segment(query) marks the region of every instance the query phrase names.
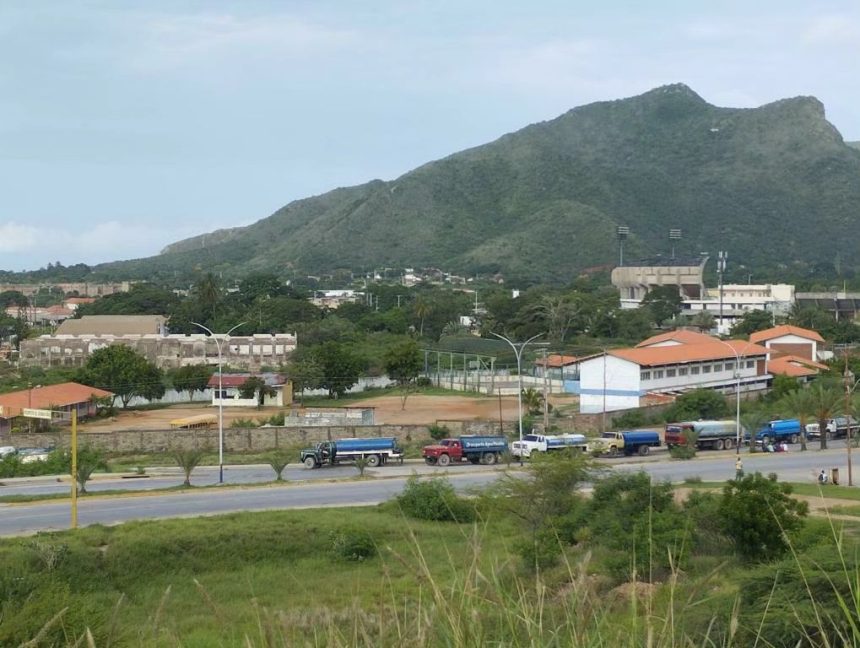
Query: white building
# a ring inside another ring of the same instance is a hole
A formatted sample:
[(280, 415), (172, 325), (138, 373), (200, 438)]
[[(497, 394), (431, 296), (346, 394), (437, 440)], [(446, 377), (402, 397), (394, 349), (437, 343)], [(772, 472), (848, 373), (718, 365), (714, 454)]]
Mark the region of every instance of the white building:
[(783, 325), (757, 332), (750, 335), (750, 340), (758, 344), (762, 344), (777, 355), (795, 356), (809, 360), (815, 361), (822, 358), (823, 351), (819, 349), (819, 344), (825, 342), (820, 334), (816, 331), (790, 325)]
[(698, 340), (681, 334), (687, 341), (665, 334), (645, 341), (635, 348), (617, 349), (581, 360), (579, 388), (581, 413), (594, 413), (640, 407), (643, 396), (649, 393), (680, 393), (699, 388), (734, 392), (740, 379), (741, 391), (765, 389), (771, 376), (767, 371), (768, 348), (743, 340), (723, 341), (699, 334)]
[[(217, 372), (210, 377), (208, 386), (212, 391), (212, 406), (221, 404), (225, 407), (235, 406), (242, 407), (274, 406), (281, 407), (292, 404), (292, 382), (283, 375), (269, 372), (257, 374), (246, 373), (238, 374), (223, 374), (220, 378)], [(263, 394), (261, 403), (256, 396), (252, 398), (242, 398), (241, 387), (250, 377), (257, 377), (263, 380), (266, 385), (274, 391), (273, 395)]]

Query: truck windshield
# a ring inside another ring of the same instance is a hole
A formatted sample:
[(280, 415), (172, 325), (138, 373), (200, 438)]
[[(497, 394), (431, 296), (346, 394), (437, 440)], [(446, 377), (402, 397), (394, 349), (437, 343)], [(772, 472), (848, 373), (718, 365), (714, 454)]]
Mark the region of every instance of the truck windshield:
[(525, 435), (523, 438), (524, 441), (537, 442), (541, 439), (536, 435)]
[(449, 439), (443, 439), (440, 443), (439, 445), (443, 446), (447, 446), (451, 445), (451, 440)]
[(605, 432), (601, 434), (601, 438), (613, 439), (617, 437), (616, 436), (615, 433), (609, 432)]

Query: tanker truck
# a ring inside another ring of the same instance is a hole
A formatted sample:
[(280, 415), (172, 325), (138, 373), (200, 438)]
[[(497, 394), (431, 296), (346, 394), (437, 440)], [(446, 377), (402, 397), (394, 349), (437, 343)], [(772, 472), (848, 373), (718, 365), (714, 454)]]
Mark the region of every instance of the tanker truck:
[(392, 459), (403, 460), (403, 451), (398, 446), (395, 437), (380, 437), (378, 438), (349, 438), (332, 441), (322, 441), (312, 448), (302, 449), (300, 457), (306, 468), (315, 468), (327, 465), (335, 465), (342, 463), (351, 462), (358, 458), (367, 458), (367, 466), (374, 467), (385, 464)]

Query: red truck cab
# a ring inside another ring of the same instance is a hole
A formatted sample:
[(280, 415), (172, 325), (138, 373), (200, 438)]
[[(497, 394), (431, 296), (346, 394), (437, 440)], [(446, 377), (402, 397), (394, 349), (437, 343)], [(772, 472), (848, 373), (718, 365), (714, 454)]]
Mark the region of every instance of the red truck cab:
[(460, 439), (442, 439), (438, 443), (426, 446), (423, 449), (422, 454), (427, 464), (445, 466), (449, 465), (452, 461), (459, 462), (463, 460), (463, 451)]

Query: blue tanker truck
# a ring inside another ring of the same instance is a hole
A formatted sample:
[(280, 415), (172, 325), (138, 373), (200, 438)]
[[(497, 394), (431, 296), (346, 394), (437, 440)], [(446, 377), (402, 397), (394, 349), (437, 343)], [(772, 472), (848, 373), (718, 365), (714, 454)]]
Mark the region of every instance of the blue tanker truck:
[(366, 458), (368, 466), (374, 467), (385, 464), (391, 459), (399, 459), (402, 464), (403, 452), (398, 446), (395, 437), (380, 437), (378, 438), (350, 438), (333, 441), (325, 441), (318, 443), (312, 448), (302, 449), (301, 454), (301, 460), (307, 468), (312, 468), (354, 461), (358, 458)]

